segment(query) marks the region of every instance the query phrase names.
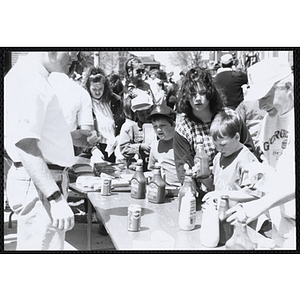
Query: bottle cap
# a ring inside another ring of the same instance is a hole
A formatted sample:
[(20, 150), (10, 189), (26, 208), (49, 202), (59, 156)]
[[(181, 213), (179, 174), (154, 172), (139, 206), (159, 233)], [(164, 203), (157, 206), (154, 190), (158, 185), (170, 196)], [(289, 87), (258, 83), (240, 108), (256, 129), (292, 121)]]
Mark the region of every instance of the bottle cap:
[(192, 171), (187, 163), (185, 163), (184, 166), (184, 168), (186, 175), (192, 175)]
[(137, 161), (137, 165), (142, 166), (143, 164), (143, 160), (142, 159), (138, 159)]

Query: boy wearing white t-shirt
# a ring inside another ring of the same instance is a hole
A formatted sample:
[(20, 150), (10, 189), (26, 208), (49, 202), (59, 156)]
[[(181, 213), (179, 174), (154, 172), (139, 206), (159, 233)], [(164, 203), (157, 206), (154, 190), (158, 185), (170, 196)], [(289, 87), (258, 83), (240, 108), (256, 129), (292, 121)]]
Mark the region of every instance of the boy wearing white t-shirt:
[(150, 170), (154, 169), (155, 163), (158, 162), (161, 166), (162, 175), (163, 175), (168, 186), (175, 186), (179, 187), (180, 183), (177, 176), (175, 161), (174, 156), (173, 143), (173, 139), (175, 127), (175, 120), (176, 114), (174, 110), (169, 107), (165, 105), (157, 106), (151, 111), (149, 118), (151, 121), (155, 132), (159, 140), (154, 140), (151, 147), (149, 158), (148, 169)]

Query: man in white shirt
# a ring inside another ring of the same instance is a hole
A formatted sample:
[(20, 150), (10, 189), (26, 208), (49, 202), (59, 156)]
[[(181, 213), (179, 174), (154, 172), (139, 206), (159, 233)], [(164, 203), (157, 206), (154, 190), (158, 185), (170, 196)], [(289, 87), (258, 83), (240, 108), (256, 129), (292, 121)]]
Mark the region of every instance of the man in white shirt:
[(5, 77), (4, 86), (5, 112), (5, 129), (4, 138), (5, 148), (13, 163), (8, 173), (7, 184), (7, 196), (10, 206), (16, 214), (18, 223), (17, 250), (62, 250), (64, 246), (65, 232), (73, 228), (74, 224), (74, 215), (67, 202), (68, 181), (67, 168), (72, 166), (74, 162), (73, 144), (82, 145), (87, 143), (86, 138), (79, 131), (74, 137), (73, 141), (58, 100), (48, 81), (48, 77), (51, 72), (67, 72), (73, 60), (77, 59), (77, 52), (32, 52), (15, 64)]
[(87, 130), (92, 130), (93, 122), (92, 109), (92, 105), (91, 98), (88, 92), (81, 86), (70, 78), (69, 78), (67, 74), (56, 72), (52, 72), (49, 77), (48, 80), (53, 88), (55, 93), (58, 98), (66, 120), (68, 126), (71, 132), (79, 128)]
[[(49, 77), (48, 80), (53, 88), (56, 95), (58, 99), (71, 134), (72, 135), (76, 134), (78, 130), (88, 133), (92, 130), (93, 126), (92, 103), (91, 98), (88, 92), (80, 85), (70, 78), (67, 74), (58, 72), (52, 72)], [(79, 155), (83, 149), (82, 147), (74, 147), (75, 155)]]
[[(266, 187), (268, 190), (265, 196), (257, 200), (243, 204), (243, 208), (248, 223), (269, 210), (273, 227), (272, 230), (272, 237), (278, 247), (288, 249), (296, 249), (295, 222), (295, 161), (294, 108), (293, 76), (292, 71), (288, 63), (276, 58), (264, 60), (248, 68), (248, 76), (250, 87), (247, 97), (248, 100), (259, 101), (259, 108), (268, 112), (263, 121), (260, 140), (265, 162), (276, 170), (275, 175), (270, 178)], [(234, 207), (226, 213), (234, 213), (226, 221), (232, 222), (235, 218), (235, 212), (242, 207)]]

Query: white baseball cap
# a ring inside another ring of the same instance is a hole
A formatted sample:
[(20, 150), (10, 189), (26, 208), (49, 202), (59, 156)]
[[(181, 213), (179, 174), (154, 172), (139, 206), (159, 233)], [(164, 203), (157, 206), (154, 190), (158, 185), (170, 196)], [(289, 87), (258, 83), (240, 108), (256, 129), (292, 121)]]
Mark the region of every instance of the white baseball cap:
[(233, 56), (230, 54), (226, 54), (222, 56), (221, 59), (221, 63), (224, 64), (228, 64), (233, 61)]
[(288, 62), (278, 58), (271, 58), (269, 59), (265, 59), (259, 62), (248, 68), (247, 72), (248, 78), (248, 83), (250, 87), (248, 91), (246, 96), (247, 100), (256, 100), (260, 99), (266, 95), (271, 89), (275, 83), (289, 76), (293, 72)]
[(150, 108), (153, 104), (153, 102), (150, 96), (145, 92), (140, 92), (136, 97), (131, 100), (131, 108), (133, 112), (139, 111), (142, 110), (146, 110)]

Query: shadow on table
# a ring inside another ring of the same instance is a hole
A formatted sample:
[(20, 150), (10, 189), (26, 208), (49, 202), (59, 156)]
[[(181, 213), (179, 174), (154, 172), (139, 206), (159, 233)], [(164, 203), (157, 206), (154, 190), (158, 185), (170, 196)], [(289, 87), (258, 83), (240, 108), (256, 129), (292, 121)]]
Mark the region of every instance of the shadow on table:
[[(109, 221), (111, 215), (122, 216), (126, 217), (128, 214), (128, 207), (113, 207), (115, 208), (107, 209), (103, 209), (99, 208), (96, 210), (100, 213), (101, 217), (101, 218), (104, 223)], [(142, 216), (147, 214), (151, 214), (155, 212), (154, 211), (148, 208), (143, 208), (142, 211)]]

